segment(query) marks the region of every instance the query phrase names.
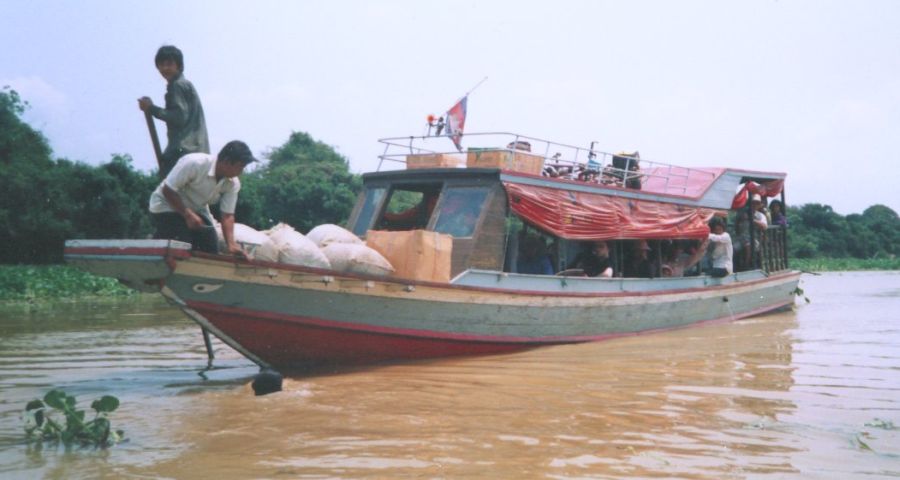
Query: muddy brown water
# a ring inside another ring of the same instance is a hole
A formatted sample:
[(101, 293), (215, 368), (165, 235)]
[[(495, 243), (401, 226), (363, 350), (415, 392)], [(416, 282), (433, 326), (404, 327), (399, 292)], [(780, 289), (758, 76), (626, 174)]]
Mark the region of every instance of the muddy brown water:
[[(286, 380), (283, 393), (254, 397), (248, 385), (258, 369), (224, 345), (215, 341), (217, 360), (209, 371), (198, 327), (158, 299), (0, 308), (0, 478), (644, 478), (895, 478), (900, 476), (900, 272), (864, 272), (805, 276), (801, 285), (810, 301), (788, 311), (725, 324), (696, 327), (596, 343), (543, 348), (511, 355), (442, 360), (355, 370), (313, 372)], [(118, 395), (123, 405), (111, 416), (114, 427), (125, 429), (127, 441), (107, 450), (72, 450), (24, 445), (21, 416), (25, 403), (58, 386), (77, 396), (82, 407), (104, 394)]]

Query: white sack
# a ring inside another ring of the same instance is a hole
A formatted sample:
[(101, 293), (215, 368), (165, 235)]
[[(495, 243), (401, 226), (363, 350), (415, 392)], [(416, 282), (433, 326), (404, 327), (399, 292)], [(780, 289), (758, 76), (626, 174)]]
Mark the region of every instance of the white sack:
[[(235, 241), (244, 248), (253, 259), (272, 262), (277, 262), (279, 258), (278, 249), (269, 237), (265, 234), (243, 224), (235, 223), (234, 228)], [(224, 237), (220, 236), (220, 248), (224, 253)]]
[(319, 268), (331, 269), (331, 265), (327, 258), (315, 243), (293, 228), (288, 224), (280, 223), (268, 231), (268, 235), (278, 250), (278, 260), (282, 263)]
[(365, 243), (351, 232), (337, 225), (331, 224), (324, 224), (313, 228), (306, 236), (321, 248), (323, 248), (333, 243), (360, 244)]
[(363, 244), (337, 243), (332, 243), (321, 250), (331, 263), (331, 268), (337, 271), (381, 276), (391, 274), (395, 271), (392, 266), (383, 256), (373, 249)]

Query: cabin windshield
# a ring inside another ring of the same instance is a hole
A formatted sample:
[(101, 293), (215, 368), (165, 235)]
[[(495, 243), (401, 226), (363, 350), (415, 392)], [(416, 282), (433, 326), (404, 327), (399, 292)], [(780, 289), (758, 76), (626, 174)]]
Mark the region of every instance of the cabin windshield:
[(447, 189), (440, 204), (434, 230), (441, 233), (449, 234), (455, 237), (472, 237), (474, 233), (486, 199), (490, 190), (488, 187), (455, 187)]
[(357, 220), (352, 232), (358, 236), (364, 236), (368, 229), (386, 192), (386, 188), (382, 187), (370, 188), (366, 190), (365, 199)]
[(384, 208), (384, 212), (376, 223), (375, 228), (379, 230), (395, 231), (425, 229), (428, 224), (441, 191), (442, 183), (428, 183), (429, 184), (394, 185), (391, 189)]

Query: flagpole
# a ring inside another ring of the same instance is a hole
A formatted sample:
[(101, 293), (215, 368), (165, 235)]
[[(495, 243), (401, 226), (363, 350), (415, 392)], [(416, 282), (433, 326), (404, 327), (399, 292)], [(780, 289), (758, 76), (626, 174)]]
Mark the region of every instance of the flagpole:
[(466, 93), (464, 96), (468, 96), (470, 94), (488, 79), (488, 76), (486, 76), (468, 91)]
[(462, 96), (458, 98), (457, 102), (454, 103), (454, 105), (464, 98), (468, 96), (470, 94), (488, 79), (488, 76), (486, 76), (476, 84)]

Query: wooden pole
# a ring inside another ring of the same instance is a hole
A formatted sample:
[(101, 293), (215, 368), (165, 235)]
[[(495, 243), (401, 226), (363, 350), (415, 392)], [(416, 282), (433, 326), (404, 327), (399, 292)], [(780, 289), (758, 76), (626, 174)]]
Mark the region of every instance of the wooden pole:
[[(162, 152), (154, 120), (148, 109), (144, 113), (147, 126), (153, 147), (155, 156), (158, 164), (158, 174), (160, 178), (163, 178), (163, 163)], [(201, 326), (202, 334), (208, 357), (209, 366), (214, 358), (214, 353), (209, 332), (205, 327)]]
[(162, 152), (154, 120), (148, 109), (147, 111), (144, 111), (145, 118), (156, 158), (157, 159), (159, 175), (162, 178), (163, 165)]

